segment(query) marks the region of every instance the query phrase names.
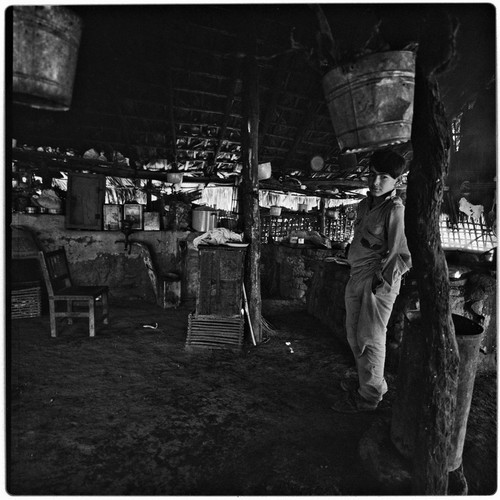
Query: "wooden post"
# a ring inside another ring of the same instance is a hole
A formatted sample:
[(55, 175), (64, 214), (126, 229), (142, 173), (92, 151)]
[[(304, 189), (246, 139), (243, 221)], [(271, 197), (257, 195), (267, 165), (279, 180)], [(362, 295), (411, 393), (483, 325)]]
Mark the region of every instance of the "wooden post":
[(42, 179), (42, 188), (45, 189), (50, 189), (52, 186), (52, 176), (49, 172), (48, 166), (47, 166), (46, 162), (42, 162), (40, 166), (40, 172)]
[(258, 135), (259, 113), (258, 72), (257, 62), (254, 55), (247, 55), (244, 64), (243, 91), (243, 114), (241, 135), (242, 143), (242, 159), (243, 163), (241, 192), (241, 200), (240, 205), (242, 209), (244, 236), (246, 241), (250, 242), (247, 254), (245, 274), (245, 284), (249, 305), (251, 320), (256, 344), (262, 343), (262, 335), (260, 269), (261, 248), (260, 235), (259, 193), (258, 172)]
[(150, 178), (147, 182), (146, 197), (146, 210), (152, 210), (152, 205), (151, 207), (152, 201), (152, 192), (151, 194), (152, 188), (152, 181)]
[[(405, 221), (407, 238), (417, 278), (422, 321), (421, 341), (423, 350), (422, 358), (421, 401), (418, 414), (414, 416), (417, 426), (412, 485), (413, 493), (420, 495), (443, 495), (447, 494), (448, 474), (448, 453), (455, 412), (458, 369), (458, 348), (454, 334), (449, 297), (449, 285), (447, 265), (440, 241), (439, 218), (444, 189), (444, 181), (448, 168), (450, 145), (449, 132), (435, 77), (438, 67), (442, 68), (446, 60), (437, 58), (431, 46), (433, 38), (429, 32), (424, 39), (417, 56), (414, 109), (412, 132), (413, 158), (409, 171)], [(443, 39), (449, 26), (443, 16), (441, 26)]]
[(232, 109), (236, 92), (239, 82), (238, 76), (239, 66), (234, 64), (232, 72), (232, 76), (227, 95), (226, 100), (224, 114), (219, 130), (217, 138), (217, 142), (214, 154), (205, 170), (206, 175), (214, 175), (215, 173), (216, 161), (222, 147), (228, 124), (230, 120), (231, 110)]
[(320, 220), (320, 233), (324, 235), (325, 234), (326, 222), (326, 203), (325, 198), (322, 197), (320, 200), (320, 216), (319, 214)]
[(167, 102), (167, 116), (169, 133), (171, 142), (171, 149), (174, 163), (177, 164), (177, 138), (175, 121), (174, 108), (174, 101), (172, 75), (172, 71), (169, 65), (167, 68), (167, 78), (166, 76), (167, 92), (166, 100)]

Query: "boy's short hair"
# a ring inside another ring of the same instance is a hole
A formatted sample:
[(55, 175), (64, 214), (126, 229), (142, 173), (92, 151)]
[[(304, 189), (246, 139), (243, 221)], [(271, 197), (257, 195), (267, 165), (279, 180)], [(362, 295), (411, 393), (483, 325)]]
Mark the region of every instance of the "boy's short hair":
[(370, 159), (370, 166), (378, 172), (388, 174), (395, 179), (399, 177), (405, 171), (405, 158), (391, 150), (381, 150), (373, 153)]

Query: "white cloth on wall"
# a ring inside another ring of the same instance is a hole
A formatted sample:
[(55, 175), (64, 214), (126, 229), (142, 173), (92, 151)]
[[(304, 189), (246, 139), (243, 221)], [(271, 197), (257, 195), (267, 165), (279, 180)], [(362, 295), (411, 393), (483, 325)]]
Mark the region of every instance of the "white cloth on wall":
[(214, 207), (219, 210), (231, 211), (234, 209), (233, 204), (234, 193), (235, 187), (231, 186), (208, 186), (203, 189), (201, 197), (196, 204), (205, 205), (210, 207)]
[[(268, 190), (259, 190), (259, 205), (266, 208), (273, 206), (279, 206), (294, 211), (298, 211), (299, 207), (299, 204), (307, 204), (307, 211), (320, 206), (321, 197), (307, 196), (296, 193), (284, 193)], [(360, 199), (326, 199), (325, 204), (326, 208), (333, 208), (341, 206), (354, 205), (359, 203)], [(355, 190), (352, 192), (357, 192), (362, 190)]]

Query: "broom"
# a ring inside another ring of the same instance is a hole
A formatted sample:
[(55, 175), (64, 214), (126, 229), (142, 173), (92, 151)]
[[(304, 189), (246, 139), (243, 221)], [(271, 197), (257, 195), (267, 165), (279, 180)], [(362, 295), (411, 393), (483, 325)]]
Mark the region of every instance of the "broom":
[[(256, 342), (252, 324), (249, 311), (248, 302), (245, 286), (243, 284), (242, 289), (243, 287), (244, 309), (248, 320), (252, 341), (253, 345), (256, 346)], [(266, 341), (269, 339), (269, 336), (278, 333), (275, 329), (265, 318), (261, 316), (261, 323), (263, 332), (265, 333)]]

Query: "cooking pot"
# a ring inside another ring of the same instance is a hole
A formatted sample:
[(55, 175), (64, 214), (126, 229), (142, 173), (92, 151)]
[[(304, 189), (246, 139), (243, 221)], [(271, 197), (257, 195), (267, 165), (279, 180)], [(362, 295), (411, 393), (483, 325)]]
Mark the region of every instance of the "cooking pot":
[(217, 225), (217, 211), (210, 207), (201, 206), (193, 209), (192, 214), (192, 226), (195, 231), (205, 232), (215, 228)]

